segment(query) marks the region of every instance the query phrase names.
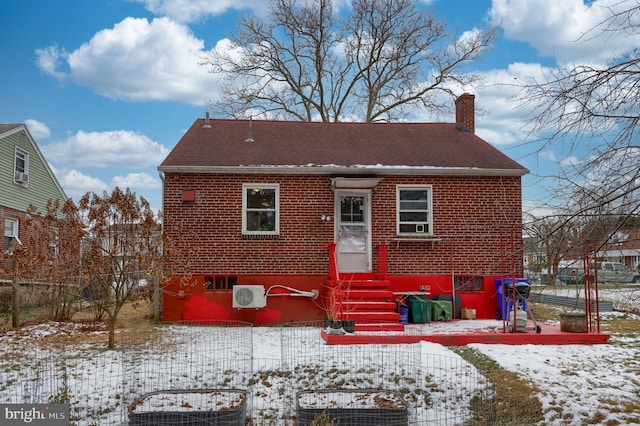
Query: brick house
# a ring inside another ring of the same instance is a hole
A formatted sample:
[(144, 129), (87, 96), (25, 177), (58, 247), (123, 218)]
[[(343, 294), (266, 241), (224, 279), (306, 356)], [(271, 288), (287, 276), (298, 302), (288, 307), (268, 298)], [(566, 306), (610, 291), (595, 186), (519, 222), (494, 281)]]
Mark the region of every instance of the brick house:
[(432, 297), (450, 297), (460, 307), (476, 308), (477, 317), (494, 318), (497, 305), (495, 278), (522, 274), (521, 177), (529, 171), (474, 134), (474, 96), (466, 93), (456, 100), (456, 123), (340, 123), (197, 119), (159, 167), (163, 182), (164, 233), (181, 247), (182, 258), (168, 255), (164, 265), (173, 278), (163, 290), (163, 320), (244, 320), (258, 325), (322, 319), (331, 315), (363, 322), (375, 320), (397, 322), (396, 303), (404, 292), (429, 292)]

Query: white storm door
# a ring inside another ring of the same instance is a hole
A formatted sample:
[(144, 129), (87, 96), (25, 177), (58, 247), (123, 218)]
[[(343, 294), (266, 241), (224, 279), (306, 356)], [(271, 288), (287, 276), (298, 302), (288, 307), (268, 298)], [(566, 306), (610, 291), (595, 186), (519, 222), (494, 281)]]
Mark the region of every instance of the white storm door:
[(335, 237), (339, 272), (369, 272), (371, 263), (370, 255), (371, 251), (370, 234), (370, 191), (342, 191), (336, 190)]

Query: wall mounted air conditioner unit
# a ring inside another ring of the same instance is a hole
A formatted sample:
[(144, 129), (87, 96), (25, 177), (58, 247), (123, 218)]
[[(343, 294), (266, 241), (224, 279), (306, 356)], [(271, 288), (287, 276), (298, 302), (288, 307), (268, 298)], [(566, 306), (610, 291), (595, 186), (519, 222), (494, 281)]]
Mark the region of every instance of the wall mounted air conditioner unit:
[(28, 180), (29, 176), (27, 173), (23, 172), (17, 172), (16, 170), (14, 177), (15, 181), (18, 183), (24, 183), (24, 184), (28, 183)]
[(266, 298), (264, 285), (235, 285), (233, 288), (233, 301), (232, 306), (239, 309), (244, 308), (262, 308), (266, 306)]

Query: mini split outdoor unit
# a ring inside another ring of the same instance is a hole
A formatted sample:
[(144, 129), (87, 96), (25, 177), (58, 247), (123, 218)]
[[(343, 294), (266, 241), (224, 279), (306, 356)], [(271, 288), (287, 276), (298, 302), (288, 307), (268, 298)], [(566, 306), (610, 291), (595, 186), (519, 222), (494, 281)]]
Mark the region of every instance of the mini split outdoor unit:
[(266, 306), (265, 288), (261, 285), (235, 285), (233, 288), (233, 308), (262, 308)]

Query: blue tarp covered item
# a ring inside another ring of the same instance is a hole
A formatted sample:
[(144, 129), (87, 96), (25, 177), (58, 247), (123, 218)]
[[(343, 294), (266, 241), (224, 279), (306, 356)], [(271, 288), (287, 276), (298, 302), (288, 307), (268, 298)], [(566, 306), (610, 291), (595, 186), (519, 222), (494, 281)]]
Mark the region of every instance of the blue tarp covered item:
[[(498, 319), (506, 320), (509, 312), (513, 310), (514, 304), (514, 300), (516, 301), (516, 305), (519, 303), (522, 310), (526, 311), (526, 298), (528, 297), (530, 284), (529, 280), (522, 278), (507, 278), (503, 279), (497, 279), (493, 281), (496, 283), (496, 291), (498, 295)], [(526, 297), (523, 293), (519, 301), (517, 297), (511, 291), (514, 287), (514, 283), (519, 292), (524, 293), (525, 291), (521, 288), (526, 286)]]

